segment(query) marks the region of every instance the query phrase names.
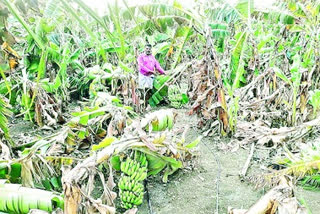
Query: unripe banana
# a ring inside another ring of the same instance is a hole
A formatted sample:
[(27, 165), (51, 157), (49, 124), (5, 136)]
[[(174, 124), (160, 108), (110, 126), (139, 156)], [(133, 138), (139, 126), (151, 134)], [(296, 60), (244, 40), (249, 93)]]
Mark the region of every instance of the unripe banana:
[(123, 178), (121, 178), (118, 184), (118, 186), (120, 189), (124, 189), (125, 188), (125, 184), (123, 180)]
[(121, 166), (120, 164), (121, 168), (122, 173), (125, 169), (125, 163), (127, 162), (121, 162)]
[(134, 192), (138, 192), (136, 191), (140, 188), (139, 187), (138, 185), (135, 185), (132, 190)]
[[(144, 189), (144, 185), (140, 182), (147, 178), (148, 167), (147, 169), (148, 162), (146, 155), (142, 152), (136, 150), (134, 154), (134, 160), (129, 157), (123, 162), (121, 164), (122, 177), (120, 179), (118, 183), (120, 199), (121, 199), (121, 206), (126, 209), (129, 209), (135, 206), (140, 205), (143, 201)], [(166, 116), (164, 118), (168, 121), (163, 128), (167, 128), (170, 124), (170, 117)], [(163, 140), (162, 138), (166, 136), (161, 135), (159, 139)]]
[(134, 170), (133, 172), (133, 167), (130, 167), (127, 172), (124, 172), (128, 175), (129, 175), (133, 174)]
[(132, 179), (136, 179), (134, 178), (136, 177), (138, 172), (137, 171), (133, 173), (130, 178)]
[(130, 203), (133, 203), (136, 198), (136, 197), (131, 191), (130, 193)]
[(128, 209), (132, 208), (133, 205), (130, 203), (122, 203), (121, 205), (123, 208)]
[(142, 172), (137, 180), (141, 181), (144, 180), (147, 176), (147, 172)]
[(129, 159), (129, 168), (132, 168), (133, 165), (133, 161), (130, 157)]
[(134, 205), (138, 205), (142, 204), (143, 198), (137, 198), (133, 203)]
[(132, 185), (131, 182), (128, 182), (127, 185), (127, 190), (131, 190), (132, 189)]
[(129, 160), (126, 160), (125, 163), (125, 167), (123, 172), (127, 172), (129, 168)]

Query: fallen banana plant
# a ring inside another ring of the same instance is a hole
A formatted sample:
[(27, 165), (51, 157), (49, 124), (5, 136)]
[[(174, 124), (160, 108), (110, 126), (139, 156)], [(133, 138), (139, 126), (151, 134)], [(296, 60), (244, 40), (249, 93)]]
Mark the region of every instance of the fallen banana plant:
[[(281, 177), (285, 176), (292, 177), (294, 181), (304, 180), (305, 183), (311, 183), (317, 182), (317, 177), (320, 171), (320, 159), (319, 155), (320, 147), (319, 143), (315, 142), (309, 142), (309, 144), (304, 144), (299, 148), (301, 149), (300, 153), (295, 154), (291, 153), (285, 145), (282, 146), (286, 152), (284, 153), (287, 158), (282, 158), (273, 165), (282, 169), (278, 170), (273, 170), (270, 172), (257, 176), (251, 180), (255, 181), (257, 186), (261, 186), (266, 184), (273, 185), (278, 182)], [(313, 184), (316, 188), (317, 183)]]
[[(200, 138), (190, 143), (186, 144), (183, 139), (177, 142), (165, 134), (151, 133), (148, 135), (141, 129), (151, 123), (154, 117), (150, 117), (142, 122), (135, 120), (130, 126), (126, 127), (125, 132), (122, 139), (118, 140), (114, 138), (105, 138), (106, 143), (94, 148), (91, 156), (85, 159), (66, 174), (63, 176), (62, 180), (65, 198), (65, 214), (72, 214), (79, 213), (82, 208), (79, 204), (85, 199), (90, 198), (90, 192), (84, 192), (82, 185), (85, 185), (87, 178), (92, 179), (97, 170), (97, 166), (109, 164), (119, 171), (121, 170), (125, 175), (118, 184), (120, 189), (120, 197), (123, 201), (122, 206), (127, 209), (133, 207), (142, 203), (141, 186), (137, 182), (144, 180), (146, 176), (158, 174), (164, 170), (163, 181), (166, 182), (169, 176), (177, 170), (183, 167), (183, 163), (187, 158), (190, 149), (194, 147), (200, 142)], [(110, 185), (104, 187), (105, 195), (104, 201), (99, 205), (95, 203), (95, 207), (104, 205), (107, 206), (105, 212), (98, 211), (101, 213), (115, 213), (115, 206), (113, 201), (115, 198), (115, 194), (112, 190), (114, 186)], [(140, 165), (127, 158), (125, 162), (121, 164), (120, 157), (127, 152), (128, 149), (139, 151), (145, 155), (146, 159), (139, 159)], [(168, 114), (160, 114), (157, 110), (153, 115), (163, 116), (168, 122), (167, 118)], [(112, 180), (112, 168), (109, 169), (110, 175), (108, 181)], [(140, 194), (135, 195), (131, 194), (133, 189)], [(145, 165), (147, 161), (147, 172)], [(172, 110), (169, 114), (173, 115)]]
[(228, 214), (276, 214), (274, 213), (281, 214), (308, 214), (307, 209), (301, 206), (298, 201), (294, 194), (293, 187), (291, 183), (287, 181), (283, 176), (280, 183), (280, 184), (269, 191), (258, 201), (252, 206), (248, 210), (244, 209), (234, 209), (230, 207), (228, 209)]
[[(62, 180), (65, 198), (65, 208), (64, 210), (66, 214), (74, 214), (78, 213), (80, 203), (82, 199), (88, 197), (85, 193), (82, 192), (79, 186), (80, 182), (84, 180), (90, 176), (90, 171), (87, 169), (94, 170), (97, 165), (101, 164), (110, 158), (114, 154), (121, 152), (128, 148), (133, 147), (138, 147), (145, 146), (145, 144), (141, 142), (137, 136), (136, 138), (120, 140), (112, 143), (110, 146), (106, 147), (100, 151), (89, 157), (80, 163), (79, 163), (71, 170), (67, 174), (63, 176)], [(106, 190), (109, 196), (107, 198), (109, 202), (104, 206), (107, 206), (105, 212), (99, 212), (104, 213), (111, 214), (115, 213), (115, 208), (113, 202), (112, 191), (109, 187)], [(99, 204), (95, 203), (94, 204), (99, 207)]]
[[(59, 132), (35, 142), (32, 146), (28, 145), (25, 146), (19, 157), (8, 159), (3, 152), (0, 158), (0, 179), (5, 179), (15, 183), (21, 183), (24, 185), (22, 186), (43, 188), (50, 190), (60, 191), (62, 187), (60, 179), (61, 175), (60, 170), (61, 166), (66, 166), (70, 165), (75, 161), (80, 159), (59, 156), (64, 150), (64, 142), (67, 141), (70, 129), (66, 127)], [(3, 146), (2, 144), (2, 150), (5, 151)]]
[(38, 189), (23, 187), (19, 184), (5, 184), (6, 180), (0, 180), (0, 211), (11, 213), (19, 213), (24, 214), (28, 213), (32, 209), (37, 209), (49, 212), (51, 212), (59, 208), (63, 209), (63, 204), (64, 202), (62, 197), (58, 195), (51, 192)]
[(241, 140), (241, 145), (246, 144), (250, 142), (257, 141), (257, 145), (263, 145), (271, 141), (274, 146), (283, 144), (285, 142), (292, 142), (295, 140), (305, 136), (310, 133), (315, 132), (320, 125), (320, 118), (319, 118), (306, 122), (298, 126), (293, 127), (269, 128), (266, 123), (260, 120), (257, 120), (253, 123), (248, 122), (244, 121), (239, 121), (237, 128), (237, 132), (234, 137)]
[(173, 127), (174, 120), (175, 116), (172, 110), (168, 109), (164, 110), (159, 110), (146, 115), (144, 119), (141, 120), (141, 127), (146, 129), (148, 132), (148, 130), (157, 131), (163, 131), (167, 129), (171, 130)]

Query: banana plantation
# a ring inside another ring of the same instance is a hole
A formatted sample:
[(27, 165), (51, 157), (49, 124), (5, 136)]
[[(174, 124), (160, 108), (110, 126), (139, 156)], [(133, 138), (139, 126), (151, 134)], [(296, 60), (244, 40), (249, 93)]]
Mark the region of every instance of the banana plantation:
[(23, 214), (65, 213), (136, 214), (301, 214), (320, 213), (320, 0), (281, 0), (275, 1), (233, 0), (140, 0), (0, 0), (0, 213)]

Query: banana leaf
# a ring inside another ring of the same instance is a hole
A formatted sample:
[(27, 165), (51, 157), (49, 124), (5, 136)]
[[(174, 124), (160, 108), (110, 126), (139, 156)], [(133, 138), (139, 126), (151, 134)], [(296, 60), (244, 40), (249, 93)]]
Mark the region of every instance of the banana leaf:
[(63, 209), (64, 203), (63, 197), (62, 197), (51, 192), (38, 189), (23, 187), (19, 184), (4, 184), (4, 180), (0, 180), (0, 211), (11, 213), (20, 213), (24, 214), (29, 212), (32, 209), (39, 209), (44, 211), (51, 212), (57, 208)]
[(40, 188), (44, 187), (46, 190), (51, 191), (53, 190), (58, 191), (62, 191), (62, 189), (61, 176), (57, 177), (53, 176), (55, 177), (49, 178), (47, 178), (41, 181), (42, 186), (36, 186)]
[(146, 154), (147, 159), (148, 163), (148, 176), (153, 175), (155, 175), (159, 173), (163, 170), (165, 169), (163, 177), (163, 182), (167, 183), (168, 177), (168, 176), (172, 174), (179, 169), (183, 167), (183, 165), (181, 161), (177, 160), (174, 158), (163, 156), (146, 148), (139, 148), (136, 150), (138, 150)]
[(213, 23), (208, 25), (212, 28), (212, 34), (213, 38), (217, 41), (217, 50), (221, 53), (225, 52), (224, 51), (225, 43), (225, 38), (230, 35), (230, 33), (226, 24), (217, 23)]
[(121, 167), (121, 163), (120, 156), (118, 155), (114, 155), (110, 158), (110, 162), (112, 166), (115, 170), (120, 171)]
[(0, 179), (9, 179), (10, 181), (15, 183), (20, 181), (21, 175), (21, 164), (19, 163), (13, 163), (9, 168), (8, 164), (4, 163), (0, 163)]

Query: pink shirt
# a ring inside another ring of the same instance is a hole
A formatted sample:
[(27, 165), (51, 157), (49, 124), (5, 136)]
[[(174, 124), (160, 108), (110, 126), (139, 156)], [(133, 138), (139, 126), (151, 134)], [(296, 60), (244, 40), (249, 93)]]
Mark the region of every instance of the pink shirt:
[(152, 74), (151, 72), (156, 68), (160, 74), (164, 74), (164, 70), (161, 67), (159, 63), (155, 58), (153, 55), (147, 55), (144, 53), (142, 53), (138, 58), (139, 72), (144, 75), (147, 76), (151, 75)]

